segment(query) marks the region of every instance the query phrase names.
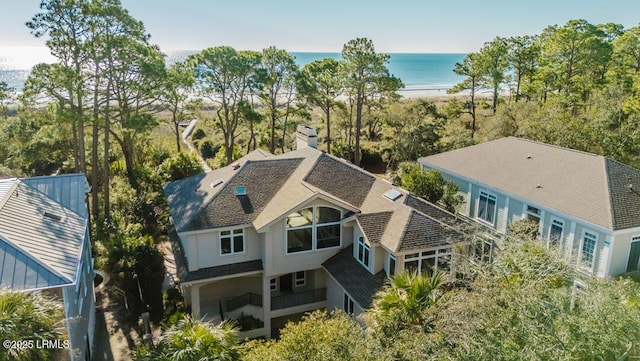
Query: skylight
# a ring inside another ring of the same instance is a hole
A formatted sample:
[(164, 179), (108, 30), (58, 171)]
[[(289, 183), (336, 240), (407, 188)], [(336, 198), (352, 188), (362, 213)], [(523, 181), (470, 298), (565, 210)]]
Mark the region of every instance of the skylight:
[(239, 196), (243, 196), (247, 194), (246, 191), (246, 187), (244, 186), (236, 186), (235, 189), (235, 194)]
[(399, 191), (395, 189), (390, 189), (383, 194), (384, 196), (385, 197), (393, 201), (394, 201), (401, 197), (402, 195), (403, 194)]
[(223, 183), (223, 179), (221, 178), (214, 180), (210, 185), (211, 188), (214, 188), (219, 185)]

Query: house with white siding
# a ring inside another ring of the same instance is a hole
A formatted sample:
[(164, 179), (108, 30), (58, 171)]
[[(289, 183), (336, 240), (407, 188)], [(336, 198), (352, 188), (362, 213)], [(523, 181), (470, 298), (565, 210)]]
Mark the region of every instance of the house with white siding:
[(614, 276), (640, 270), (640, 170), (631, 167), (606, 157), (514, 137), (509, 137), (421, 158), (419, 162), (425, 170), (433, 169), (442, 173), (445, 178), (455, 182), (465, 200), (458, 210), (461, 214), (502, 233), (506, 232), (508, 225), (516, 220), (528, 219), (538, 223), (538, 236), (542, 241), (561, 247), (566, 255), (575, 262), (578, 269), (589, 275), (600, 277)]
[(313, 130), (302, 125), (298, 130), (298, 150), (276, 156), (257, 149), (232, 165), (170, 183), (165, 186), (173, 227), (170, 235), (177, 268), (175, 277), (194, 316), (215, 322), (239, 317), (240, 313), (260, 319), (265, 325), (249, 335), (268, 337), (288, 320), (315, 309), (342, 309), (348, 313), (357, 315), (370, 306), (375, 293), (381, 288), (388, 276), (407, 269), (425, 272), (435, 269), (449, 270), (451, 258), (451, 245), (462, 238), (456, 227), (457, 217), (343, 160), (316, 150)]
[[(89, 219), (84, 195), (90, 190), (84, 174), (71, 174), (58, 176), (0, 179), (0, 287), (25, 292), (39, 292), (45, 296), (60, 300), (63, 304), (65, 325), (70, 346), (68, 355), (70, 360), (84, 360), (90, 358), (93, 343), (95, 319), (95, 299), (93, 283), (94, 276), (88, 225)], [(24, 335), (26, 339), (31, 335)]]

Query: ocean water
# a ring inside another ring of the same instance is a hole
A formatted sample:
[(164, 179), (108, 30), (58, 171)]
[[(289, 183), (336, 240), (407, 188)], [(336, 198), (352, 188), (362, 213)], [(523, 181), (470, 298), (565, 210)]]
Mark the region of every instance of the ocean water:
[[(405, 91), (420, 90), (439, 90), (448, 89), (463, 79), (452, 71), (455, 64), (462, 61), (465, 54), (413, 53), (391, 53), (387, 66), (391, 74), (401, 79), (405, 86)], [(55, 59), (50, 55), (47, 48), (29, 47), (0, 47), (0, 82), (3, 81), (18, 91), (22, 89), (32, 67), (41, 62), (54, 63)], [(340, 60), (340, 53), (291, 52), (299, 66), (303, 66), (313, 61), (329, 57)], [(171, 63), (183, 60), (189, 55), (197, 51), (168, 51), (167, 56), (167, 62)]]

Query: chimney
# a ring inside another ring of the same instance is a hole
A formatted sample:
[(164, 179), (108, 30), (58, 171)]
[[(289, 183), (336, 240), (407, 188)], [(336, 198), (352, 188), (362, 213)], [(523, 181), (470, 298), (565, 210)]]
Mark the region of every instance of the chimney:
[(305, 125), (298, 125), (296, 133), (297, 149), (301, 149), (306, 147), (310, 147), (316, 149), (317, 149), (317, 134), (315, 129), (309, 126)]

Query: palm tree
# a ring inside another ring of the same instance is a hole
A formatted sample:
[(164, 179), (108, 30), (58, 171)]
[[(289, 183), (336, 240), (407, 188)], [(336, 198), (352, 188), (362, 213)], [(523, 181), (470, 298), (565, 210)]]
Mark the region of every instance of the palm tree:
[(44, 340), (62, 340), (64, 327), (61, 303), (35, 294), (2, 289), (0, 293), (0, 341), (26, 341), (31, 343), (24, 344), (25, 347), (21, 348), (16, 344), (4, 344), (0, 353), (0, 361), (9, 360), (28, 360), (32, 361), (56, 359), (60, 351), (56, 349), (36, 348), (36, 342)]
[(204, 321), (193, 319), (189, 314), (172, 326), (160, 337), (159, 345), (154, 350), (139, 349), (134, 354), (134, 359), (138, 361), (148, 360), (171, 361), (234, 361), (240, 359), (237, 336), (237, 330), (232, 324), (224, 322), (217, 325)]
[(381, 321), (390, 321), (394, 323), (396, 327), (403, 328), (407, 326), (425, 326), (425, 311), (438, 302), (444, 293), (443, 288), (444, 282), (442, 273), (438, 271), (434, 271), (431, 275), (419, 274), (415, 271), (403, 272), (398, 274), (392, 278), (390, 284), (378, 293), (374, 302), (374, 315), (376, 320)]

